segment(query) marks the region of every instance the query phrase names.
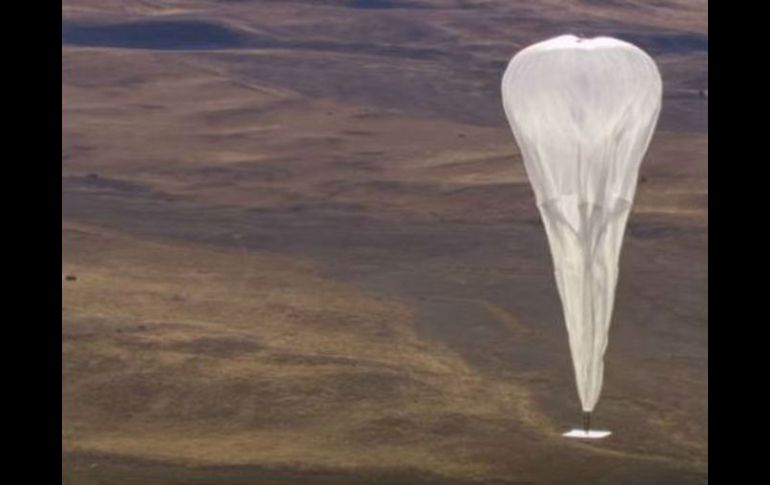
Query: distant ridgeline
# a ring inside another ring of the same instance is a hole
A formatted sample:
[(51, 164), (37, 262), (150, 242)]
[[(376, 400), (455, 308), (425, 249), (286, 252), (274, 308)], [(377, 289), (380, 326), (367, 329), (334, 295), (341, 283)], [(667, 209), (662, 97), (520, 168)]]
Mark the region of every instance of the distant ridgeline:
[[(62, 43), (68, 45), (166, 50), (199, 50), (253, 48), (295, 48), (340, 51), (338, 50), (355, 51), (357, 46), (363, 52), (372, 49), (370, 45), (345, 44), (345, 39), (340, 39), (339, 45), (326, 42), (314, 42), (286, 39), (240, 31), (226, 25), (199, 20), (151, 20), (120, 23), (96, 23), (62, 22)], [(595, 32), (591, 28), (580, 31), (581, 35), (606, 35), (631, 42), (653, 53), (680, 53), (708, 51), (708, 35), (683, 32), (645, 32), (631, 31)], [(416, 5), (386, 0), (353, 0), (348, 7), (371, 9), (406, 8), (427, 8)]]

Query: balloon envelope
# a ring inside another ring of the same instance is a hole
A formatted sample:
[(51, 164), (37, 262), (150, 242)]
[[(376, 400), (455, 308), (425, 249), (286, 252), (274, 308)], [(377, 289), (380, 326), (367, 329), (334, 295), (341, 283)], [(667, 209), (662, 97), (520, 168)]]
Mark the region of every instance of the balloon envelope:
[(620, 250), (636, 187), (639, 166), (649, 144), (661, 107), (662, 85), (660, 75), (654, 61), (640, 49), (626, 42), (606, 37), (583, 39), (573, 36), (560, 36), (528, 47), (517, 53), (509, 63), (502, 80), (502, 95), (505, 112), (520, 149), (546, 231), (554, 265), (555, 276), (567, 326), (578, 391), (584, 411), (591, 413), (599, 397), (603, 378), (603, 363), (616, 288)]

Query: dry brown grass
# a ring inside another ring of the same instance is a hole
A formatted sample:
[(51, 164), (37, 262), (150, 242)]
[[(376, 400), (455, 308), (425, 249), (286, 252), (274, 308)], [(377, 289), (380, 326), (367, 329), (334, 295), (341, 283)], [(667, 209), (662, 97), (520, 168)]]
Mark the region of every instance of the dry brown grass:
[(577, 403), (561, 317), (541, 227), (520, 157), (502, 115), (497, 88), (504, 63), (517, 47), (560, 29), (592, 25), (705, 34), (706, 11), (698, 2), (540, 2), (454, 1), (435, 9), (340, 9), (341, 1), (214, 2), (198, 0), (109, 2), (77, 0), (62, 5), (66, 21), (122, 22), (197, 20), (295, 45), (198, 51), (63, 46), (63, 441), (65, 481), (112, 484), (130, 478), (181, 482), (230, 476), (244, 466), (249, 477), (298, 475), (306, 482), (329, 473), (367, 481), (389, 476), (392, 483), (490, 482), (701, 483), (706, 476), (707, 448), (707, 161), (706, 104), (696, 94), (707, 80), (707, 52), (657, 54), (667, 84), (663, 123), (645, 161), (624, 257), (600, 419), (616, 432), (612, 440), (597, 444), (566, 442), (558, 434), (577, 417)]
[(458, 478), (486, 476), (494, 470), (449, 444), (466, 439), (459, 431), (471, 422), (508, 428), (513, 422), (553, 436), (555, 427), (533, 408), (525, 389), (514, 382), (501, 382), (478, 374), (448, 348), (417, 337), (411, 324), (412, 309), (319, 276), (311, 262), (269, 254), (256, 255), (239, 252), (143, 241), (115, 232), (69, 223), (65, 228), (64, 273), (78, 275), (78, 281), (63, 284), (64, 304), (63, 349), (65, 369), (64, 440), (66, 449), (108, 452), (204, 463), (286, 465), (296, 463), (345, 469), (411, 467)]

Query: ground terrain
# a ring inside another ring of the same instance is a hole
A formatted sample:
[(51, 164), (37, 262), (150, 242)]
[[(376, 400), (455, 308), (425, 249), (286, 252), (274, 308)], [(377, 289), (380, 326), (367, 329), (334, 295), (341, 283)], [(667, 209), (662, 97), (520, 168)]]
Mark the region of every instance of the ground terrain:
[[(708, 39), (706, 1), (298, 1), (127, 1), (67, 0), (62, 6), (62, 253), (63, 482), (68, 484), (171, 483), (591, 484), (706, 483), (707, 470)], [(662, 69), (665, 95), (660, 125), (644, 163), (624, 248), (603, 393), (594, 420), (616, 434), (596, 444), (564, 440), (559, 433), (579, 422), (579, 409), (563, 321), (544, 233), (517, 148), (503, 116), (498, 84), (507, 60), (519, 47), (567, 32), (624, 37), (648, 49)]]

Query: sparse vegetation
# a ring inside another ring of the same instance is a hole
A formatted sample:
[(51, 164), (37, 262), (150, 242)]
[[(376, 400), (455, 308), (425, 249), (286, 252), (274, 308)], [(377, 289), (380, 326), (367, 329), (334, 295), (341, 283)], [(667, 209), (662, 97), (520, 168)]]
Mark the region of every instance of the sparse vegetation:
[(612, 440), (592, 445), (564, 441), (559, 433), (580, 419), (564, 329), (543, 231), (521, 161), (502, 115), (497, 85), (507, 58), (523, 44), (572, 25), (610, 25), (618, 31), (706, 33), (705, 2), (622, 2), (608, 7), (593, 2), (403, 1), (378, 3), (422, 8), (350, 8), (349, 2), (218, 2), (202, 0), (163, 2), (73, 0), (63, 3), (64, 22), (98, 24), (202, 20), (239, 34), (282, 39), (280, 47), (229, 46), (215, 50), (160, 50), (65, 43), (63, 50), (63, 481), (71, 484), (150, 480), (159, 484), (236, 477), (242, 481), (271, 477), (278, 483), (312, 483), (322, 479), (401, 484), (502, 483), (703, 483), (707, 473), (707, 105), (697, 94), (707, 76), (706, 53), (699, 50), (659, 53), (667, 90), (662, 124), (646, 160), (624, 250), (605, 391), (594, 420), (615, 431)]

